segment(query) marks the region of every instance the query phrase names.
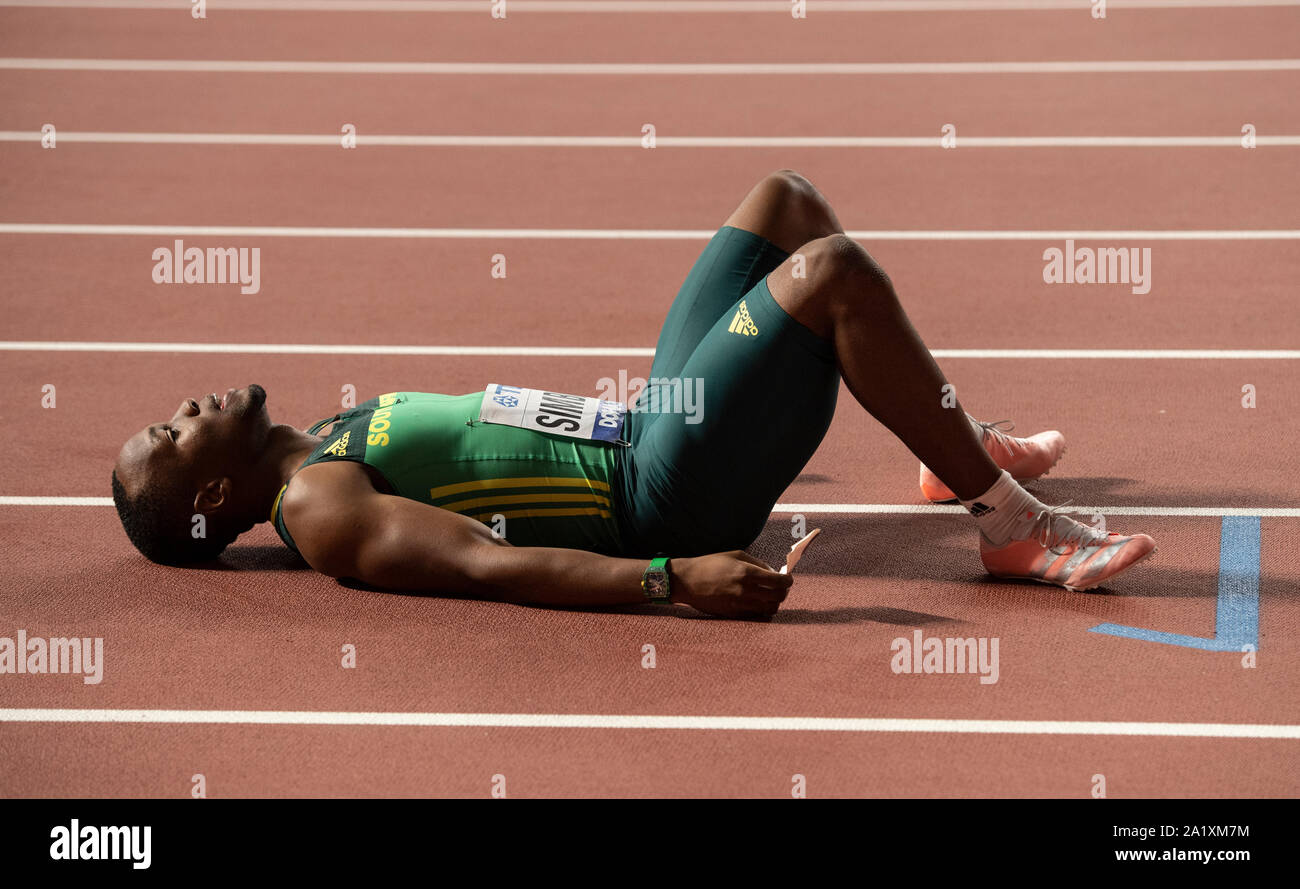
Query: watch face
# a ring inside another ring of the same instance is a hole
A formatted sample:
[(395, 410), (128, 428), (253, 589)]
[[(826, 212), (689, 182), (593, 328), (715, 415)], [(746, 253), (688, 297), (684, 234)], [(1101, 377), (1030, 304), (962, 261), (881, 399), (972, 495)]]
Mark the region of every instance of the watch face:
[(667, 580), (666, 573), (661, 571), (646, 574), (645, 581), (645, 590), (649, 596), (662, 596), (666, 594), (667, 588)]

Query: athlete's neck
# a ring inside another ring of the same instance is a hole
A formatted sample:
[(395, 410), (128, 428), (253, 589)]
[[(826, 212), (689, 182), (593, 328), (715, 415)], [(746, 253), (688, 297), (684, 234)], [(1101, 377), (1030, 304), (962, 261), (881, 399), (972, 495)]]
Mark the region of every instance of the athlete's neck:
[(276, 497), (292, 475), (323, 440), (321, 436), (311, 434), (288, 425), (280, 424), (272, 427), (268, 435), (267, 446), (259, 463), (258, 501), (264, 501), (259, 504), (258, 521), (266, 521)]

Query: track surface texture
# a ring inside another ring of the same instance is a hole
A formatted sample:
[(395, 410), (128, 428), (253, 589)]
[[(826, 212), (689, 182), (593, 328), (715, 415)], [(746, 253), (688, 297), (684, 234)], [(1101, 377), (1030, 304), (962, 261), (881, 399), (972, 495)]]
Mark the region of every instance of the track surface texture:
[[(188, 796), (199, 773), (210, 797), (268, 796), (540, 796), (786, 796), (958, 797), (1087, 797), (1103, 778), (1110, 797), (1293, 797), (1300, 793), (1300, 461), (1300, 346), (1299, 5), (1131, 8), (988, 10), (845, 11), (812, 3), (801, 21), (779, 2), (767, 11), (511, 12), (335, 11), (307, 1), (264, 10), (118, 7), (0, 4), (0, 414), (7, 433), (0, 489), (0, 636), (102, 638), (101, 676), (0, 674), (0, 796)], [(181, 571), (151, 565), (129, 546), (109, 501), (108, 474), (122, 441), (188, 396), (261, 382), (274, 420), (305, 425), (335, 412), (348, 386), (362, 399), (393, 390), (471, 393), (492, 380), (595, 396), (604, 378), (648, 376), (656, 332), (694, 257), (755, 181), (781, 167), (807, 175), (889, 273), (915, 323), (973, 414), (1067, 434), (1066, 458), (1032, 492), (1160, 544), (1152, 561), (1091, 594), (994, 580), (983, 572), (970, 519), (921, 500), (914, 457), (843, 392), (826, 442), (778, 505), (752, 552), (780, 565), (796, 522), (824, 530), (771, 623), (728, 622), (673, 606), (571, 611), (357, 589), (313, 573), (262, 524), (210, 568)], [(260, 287), (153, 284), (151, 252), (174, 243), (260, 249)], [(1045, 284), (1043, 252), (1066, 243), (1150, 249), (1150, 286)], [(996, 673), (895, 673), (896, 639), (996, 640)], [(493, 255), (508, 257), (508, 277), (491, 277)]]

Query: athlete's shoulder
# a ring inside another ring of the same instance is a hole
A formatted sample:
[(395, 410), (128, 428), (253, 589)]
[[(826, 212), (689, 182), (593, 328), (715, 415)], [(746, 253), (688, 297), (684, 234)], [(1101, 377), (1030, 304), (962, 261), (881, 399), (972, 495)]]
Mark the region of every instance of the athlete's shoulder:
[(295, 473), (284, 491), (281, 507), (287, 518), (301, 514), (314, 507), (341, 499), (355, 498), (359, 494), (376, 491), (363, 464), (349, 461), (329, 461), (309, 464)]
[(358, 463), (343, 460), (311, 464), (300, 469), (289, 482), (281, 497), (280, 514), (284, 527), (290, 534), (300, 554), (317, 570), (337, 577), (331, 562), (332, 554), (339, 552), (347, 537), (355, 533), (357, 509), (363, 508), (370, 498), (380, 496), (364, 466)]

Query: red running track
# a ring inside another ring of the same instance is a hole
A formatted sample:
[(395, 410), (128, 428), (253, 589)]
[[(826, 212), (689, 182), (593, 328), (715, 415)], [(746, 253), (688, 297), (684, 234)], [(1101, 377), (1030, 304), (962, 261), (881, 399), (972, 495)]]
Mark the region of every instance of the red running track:
[[(1034, 489), (1046, 499), (1107, 508), (1110, 526), (1152, 532), (1161, 545), (1154, 561), (1099, 595), (993, 582), (981, 572), (970, 528), (956, 514), (836, 514), (843, 504), (918, 505), (914, 460), (844, 394), (827, 442), (785, 497), (826, 533), (803, 563), (789, 604), (771, 624), (739, 624), (649, 607), (590, 614), (349, 589), (305, 570), (263, 526), (227, 554), (221, 570), (177, 572), (143, 562), (104, 506), (0, 504), (0, 632), (104, 637), (104, 681), (90, 686), (71, 676), (0, 676), (0, 710), (39, 709), (52, 721), (0, 721), (0, 795), (182, 796), (202, 772), (212, 795), (486, 795), (493, 774), (506, 774), (511, 795), (783, 796), (800, 773), (814, 796), (1083, 796), (1102, 772), (1112, 796), (1295, 796), (1300, 789), (1296, 738), (1265, 737), (1297, 723), (1297, 518), (1262, 519), (1258, 667), (1243, 669), (1241, 657), (1091, 634), (1104, 621), (1205, 637), (1214, 634), (1220, 511), (1296, 509), (1300, 495), (1289, 444), (1300, 430), (1294, 359), (944, 359), (942, 361), (972, 411), (1068, 434), (1066, 460)], [(1, 223), (712, 230), (763, 172), (797, 166), (824, 189), (851, 230), (1296, 229), (1295, 148), (771, 149), (336, 149), (325, 147), (103, 145), (67, 142), (51, 153), (30, 142), (0, 142)], [(1262, 133), (1296, 134), (1295, 73), (641, 78), (86, 73), (0, 70), (0, 129), (32, 131), (51, 119), (64, 131), (333, 133), (347, 120), (367, 134), (636, 135), (647, 120), (677, 135), (933, 135), (948, 121), (966, 135), (1230, 135), (1252, 121)], [(171, 237), (0, 233), (5, 341), (647, 347), (702, 240), (232, 238), (263, 251), (263, 292), (154, 286), (149, 253)], [(1072, 12), (848, 15), (792, 23), (755, 16), (522, 16), (500, 29), (481, 16), (239, 13), (198, 24), (172, 13), (0, 9), (0, 57), (511, 61), (855, 61), (1287, 58), (1295, 9), (1129, 11), (1100, 25)], [(1300, 259), (1293, 238), (1214, 241), (1123, 240), (1153, 250), (1151, 293), (1044, 285), (1041, 241), (881, 240), (867, 243), (894, 278), (922, 332), (936, 349), (1295, 349), (1300, 326), (1291, 301)], [(492, 378), (592, 393), (603, 376), (646, 374), (650, 357), (482, 357), (68, 352), (31, 346), (0, 350), (0, 417), (9, 431), (0, 497), (101, 497), (120, 441), (188, 396), (255, 380), (267, 386), (274, 417), (304, 425), (335, 410), (345, 383), (363, 396), (402, 387), (471, 392)], [(59, 709), (876, 718), (1003, 721), (988, 731), (849, 731), (382, 726), (83, 724), (50, 713)], [(890, 642), (914, 633), (1000, 638), (1000, 677), (894, 675)], [(1192, 737), (1116, 737), (1094, 722), (1192, 725)], [(788, 540), (790, 512), (778, 511), (753, 551), (777, 562)], [(1204, 737), (1218, 723), (1257, 728), (1240, 738)], [(508, 280), (487, 277), (490, 256), (508, 254)], [(1077, 734), (1051, 734), (1043, 722), (1082, 722)], [(357, 646), (357, 669), (340, 668), (342, 645)], [(57, 385), (57, 409), (40, 407), (44, 384)], [(1240, 405), (1245, 384), (1256, 387), (1257, 408)], [(657, 667), (642, 668), (644, 645), (656, 646)]]

